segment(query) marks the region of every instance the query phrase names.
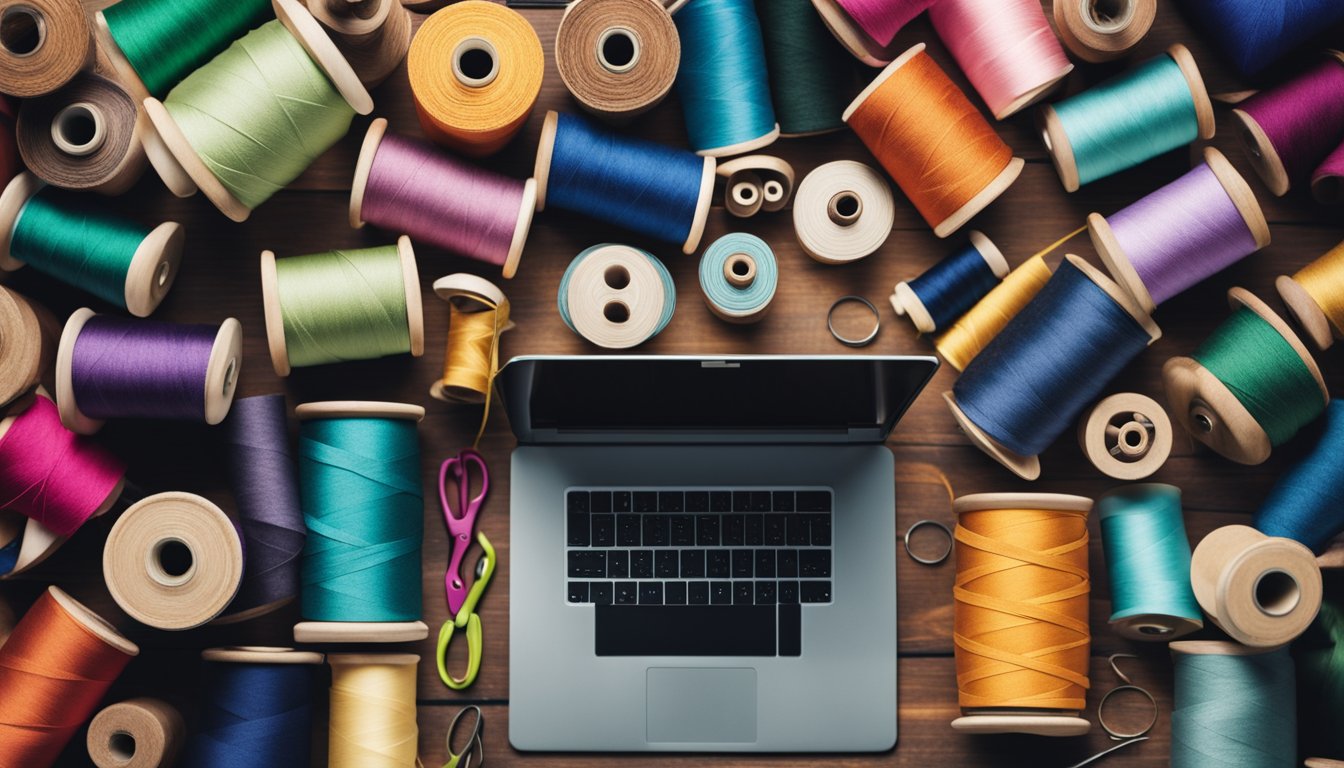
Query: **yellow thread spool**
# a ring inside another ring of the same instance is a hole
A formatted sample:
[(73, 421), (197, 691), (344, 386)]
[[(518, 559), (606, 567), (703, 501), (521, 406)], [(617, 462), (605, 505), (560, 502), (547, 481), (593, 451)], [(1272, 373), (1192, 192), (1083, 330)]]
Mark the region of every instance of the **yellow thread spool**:
[(417, 765), (416, 676), (419, 656), (412, 654), (331, 654), (328, 659), (332, 672), (330, 696), (329, 768), (412, 768)]
[(442, 378), (431, 386), (430, 394), (438, 400), (475, 403), (488, 402), (494, 377), (499, 367), (499, 338), (502, 333), (516, 326), (509, 318), (510, 303), (501, 290), (488, 281), (473, 275), (459, 273), (442, 277), (434, 283), (435, 293), (450, 306), (450, 320)]
[(959, 371), (963, 370), (975, 357), (1041, 289), (1049, 280), (1051, 272), (1041, 255), (1036, 255), (1008, 273), (1006, 277), (964, 315), (935, 340), (935, 349), (947, 362)]
[(1344, 337), (1344, 240), (1329, 251), (1291, 276), (1280, 276), (1276, 282), (1277, 289), (1293, 317), (1320, 350), (1324, 350), (1333, 345), (1335, 339)]

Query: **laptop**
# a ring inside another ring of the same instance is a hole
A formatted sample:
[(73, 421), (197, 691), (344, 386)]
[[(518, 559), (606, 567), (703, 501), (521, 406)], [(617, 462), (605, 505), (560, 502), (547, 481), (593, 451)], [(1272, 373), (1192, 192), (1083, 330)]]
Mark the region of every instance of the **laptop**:
[(595, 751), (826, 752), (888, 750), (897, 739), (896, 533), (894, 459), (883, 442), (938, 367), (935, 357), (805, 356), (542, 356), (514, 358), (502, 369), (496, 382), (519, 444), (511, 458), (509, 742), (519, 750)]

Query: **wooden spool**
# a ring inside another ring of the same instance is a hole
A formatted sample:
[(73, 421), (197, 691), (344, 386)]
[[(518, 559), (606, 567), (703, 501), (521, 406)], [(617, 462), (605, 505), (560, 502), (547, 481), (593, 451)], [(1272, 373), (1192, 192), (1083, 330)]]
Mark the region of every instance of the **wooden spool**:
[(1142, 394), (1125, 392), (1109, 396), (1097, 403), (1079, 423), (1079, 444), (1094, 467), (1106, 475), (1120, 480), (1136, 480), (1146, 478), (1161, 468), (1169, 456), (1174, 441), (1171, 420), (1157, 402)]
[(774, 212), (781, 210), (787, 205), (791, 197), (796, 175), (791, 165), (781, 158), (765, 155), (753, 155), (720, 162), (717, 167), (717, 175), (725, 179), (725, 206), (730, 213), (739, 217), (750, 217), (759, 211)]
[(141, 697), (127, 700), (105, 707), (93, 719), (89, 726), (86, 742), (89, 757), (98, 768), (157, 768), (174, 765), (186, 739), (186, 726), (183, 717), (175, 707), (160, 699)]
[(1073, 54), (1084, 61), (1095, 63), (1113, 60), (1127, 54), (1142, 41), (1151, 27), (1156, 15), (1157, 0), (1059, 0), (1052, 5), (1056, 28), (1062, 41)]
[(1191, 563), (1191, 583), (1200, 606), (1215, 624), (1239, 643), (1256, 648), (1275, 648), (1291, 642), (1309, 626), (1319, 611), (1323, 590), (1320, 568), (1310, 550), (1295, 540), (1267, 536), (1248, 526), (1230, 525), (1217, 529), (1205, 537), (1194, 550)]
[[(499, 288), (486, 279), (464, 273), (456, 273), (440, 278), (433, 283), (433, 291), (442, 300), (454, 306), (462, 312), (490, 311), (490, 307), (502, 307), (509, 302)], [(441, 378), (430, 387), (431, 396), (441, 401), (481, 403), (487, 398), (484, 394), (468, 388), (450, 386)], [(511, 319), (499, 329), (500, 334), (515, 328), (517, 324)]]
[[(897, 315), (909, 317), (920, 333), (932, 333), (938, 330), (932, 315), (922, 301), (909, 285), (907, 281), (901, 281), (895, 287), (889, 299), (892, 306)], [(986, 236), (977, 230), (972, 230), (968, 232), (970, 244), (980, 255), (996, 278), (1001, 280), (1009, 273), (1009, 265), (999, 248)]]
[(407, 10), (396, 0), (307, 0), (307, 8), (313, 16), (331, 35), (333, 40), (367, 88), (374, 88), (392, 74), (405, 58), (411, 42), (412, 24)]
[(39, 383), (52, 380), (53, 366), (57, 349), (58, 325), (56, 319), (47, 309), (0, 285), (0, 406), (11, 403)]

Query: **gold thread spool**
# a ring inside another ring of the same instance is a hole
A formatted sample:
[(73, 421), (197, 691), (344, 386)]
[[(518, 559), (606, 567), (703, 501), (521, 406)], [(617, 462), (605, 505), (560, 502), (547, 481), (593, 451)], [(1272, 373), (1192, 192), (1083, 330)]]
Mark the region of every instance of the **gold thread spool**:
[(240, 533), (231, 520), (214, 503), (194, 494), (171, 492), (148, 497), (131, 506), (113, 526), (104, 548), (103, 573), (111, 596), (128, 615), (145, 625), (166, 630), (182, 630), (200, 626), (218, 617), (235, 597), (243, 579), (243, 554)]
[(1228, 525), (1211, 532), (1195, 547), (1191, 562), (1191, 582), (1197, 601), (1213, 622), (1240, 644), (1264, 649), (1284, 645), (1296, 638), (1311, 624), (1320, 608), (1323, 587), (1320, 568), (1312, 552), (1301, 543), (1288, 539), (1268, 536), (1248, 526)]
[(91, 190), (108, 195), (118, 195), (128, 190), (143, 174), (147, 161), (140, 139), (140, 125), (136, 103), (128, 92), (117, 83), (93, 73), (82, 73), (53, 93), (23, 102), (17, 124), (18, 147), (25, 164), (32, 173), (48, 183), (67, 189)]
[(784, 209), (792, 196), (795, 177), (794, 168), (786, 161), (777, 157), (766, 155), (753, 155), (720, 162), (716, 169), (717, 175), (725, 179), (725, 206), (731, 214), (740, 217), (749, 217), (760, 211), (773, 212)]
[(934, 341), (936, 352), (958, 371), (963, 370), (975, 357), (1044, 286), (1052, 274), (1042, 255), (1037, 254), (1011, 271), (984, 297)]
[(409, 50), (412, 34), (412, 27), (409, 12), (396, 0), (307, 0), (307, 7), (312, 14), (330, 33), (333, 41), (348, 61), (366, 88), (373, 88), (382, 83), (400, 64)]
[(557, 30), (554, 49), (557, 70), (567, 89), (585, 110), (605, 119), (624, 120), (642, 114), (662, 102), (673, 86), (679, 66), (681, 46), (677, 31), (669, 13), (659, 4), (650, 0), (578, 0), (567, 5)]
[(1277, 278), (1276, 288), (1293, 318), (1318, 348), (1324, 350), (1332, 346), (1336, 338), (1344, 338), (1344, 241), (1289, 277), (1285, 275)]
[(1138, 480), (1148, 477), (1161, 468), (1169, 456), (1173, 441), (1173, 432), (1170, 418), (1156, 401), (1144, 395), (1126, 392), (1112, 395), (1101, 400), (1080, 420), (1078, 433), (1080, 446), (1095, 468), (1110, 477), (1123, 480)]
[(55, 91), (92, 63), (94, 55), (93, 34), (86, 14), (79, 0), (3, 0), (0, 4), (0, 92), (22, 98), (41, 96)]
[(98, 768), (167, 768), (175, 763), (186, 738), (186, 726), (181, 714), (175, 707), (160, 699), (144, 697), (127, 700), (105, 707), (95, 716), (89, 726), (86, 740), (89, 757)]
[(332, 673), (330, 715), (329, 768), (410, 768), (417, 765), (418, 726), (416, 722), (416, 676), (419, 656), (412, 654), (331, 654), (328, 658)]
[(1056, 0), (1053, 4), (1053, 14), (1056, 28), (1062, 41), (1075, 56), (1087, 62), (1098, 63), (1116, 59), (1128, 54), (1145, 38), (1156, 16), (1156, 0)]
[(793, 216), (795, 232), (802, 247), (813, 259), (826, 264), (843, 264), (859, 260), (871, 254), (884, 243), (890, 234), (894, 216), (895, 206), (889, 184), (877, 171), (861, 163), (843, 160), (825, 164), (813, 170), (800, 182), (794, 195)]
[(829, 30), (849, 53), (870, 67), (883, 67), (897, 57), (901, 45), (894, 39), (886, 45), (880, 44), (864, 31), (835, 0), (812, 0), (813, 6)]
[(0, 406), (10, 403), (39, 382), (52, 383), (53, 367), (56, 349), (57, 321), (49, 311), (19, 294), (0, 286)]
[(450, 319), (442, 378), (431, 386), (429, 394), (439, 400), (475, 403), (488, 402), (494, 377), (499, 367), (499, 342), (501, 334), (516, 327), (510, 317), (510, 303), (501, 290), (487, 280), (469, 274), (459, 273), (446, 276), (435, 281), (433, 288), (438, 297), (449, 304)]

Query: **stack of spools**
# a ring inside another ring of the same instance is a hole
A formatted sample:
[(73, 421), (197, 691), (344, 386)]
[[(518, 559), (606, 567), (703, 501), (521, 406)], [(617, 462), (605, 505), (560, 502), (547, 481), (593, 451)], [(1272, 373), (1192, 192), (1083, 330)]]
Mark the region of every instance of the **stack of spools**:
[(1344, 51), (1330, 51), (1316, 63), (1292, 79), (1253, 96), (1241, 103), (1233, 112), (1240, 129), (1238, 134), (1246, 147), (1253, 166), (1273, 193), (1282, 197), (1293, 185), (1310, 181), (1315, 189), (1320, 185), (1326, 198), (1332, 195), (1330, 187), (1340, 178), (1340, 159), (1344, 149), (1344, 100), (1338, 96), (1344, 89)]
[(889, 301), (898, 315), (908, 315), (920, 333), (932, 333), (941, 328), (945, 329), (993, 290), (1008, 273), (1008, 265), (1000, 250), (982, 233), (972, 230), (965, 245), (913, 280), (898, 282)]

